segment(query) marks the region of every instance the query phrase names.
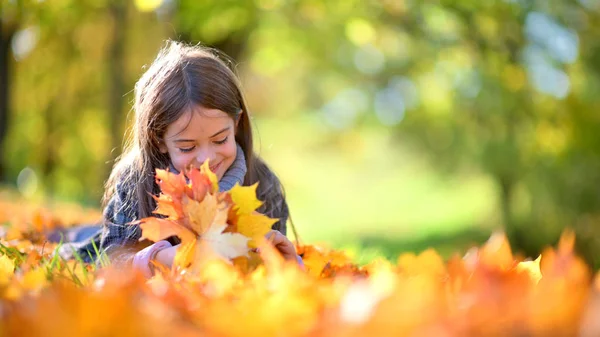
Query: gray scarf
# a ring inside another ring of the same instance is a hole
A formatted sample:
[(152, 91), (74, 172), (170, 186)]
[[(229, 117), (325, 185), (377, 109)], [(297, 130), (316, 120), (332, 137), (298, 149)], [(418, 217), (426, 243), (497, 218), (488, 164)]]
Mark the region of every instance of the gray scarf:
[[(240, 145), (236, 143), (237, 151), (235, 160), (225, 173), (223, 177), (219, 180), (219, 191), (227, 191), (234, 187), (237, 182), (242, 185), (247, 169), (246, 165), (246, 161), (243, 150)], [(170, 171), (176, 174), (179, 174), (179, 171), (175, 168), (171, 162), (169, 167)]]

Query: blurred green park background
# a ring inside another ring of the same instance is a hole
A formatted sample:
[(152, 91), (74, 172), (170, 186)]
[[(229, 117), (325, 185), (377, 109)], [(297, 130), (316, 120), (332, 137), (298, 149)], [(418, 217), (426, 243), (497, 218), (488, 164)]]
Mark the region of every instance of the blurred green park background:
[(121, 148), (123, 136), (132, 116), (133, 85), (168, 38), (216, 47), (235, 59), (259, 138), (256, 151), (266, 159), (284, 182), (294, 222), (302, 241), (323, 242), (357, 252), (359, 260), (382, 254), (393, 259), (401, 251), (419, 251), (432, 246), (447, 255), (486, 240), (493, 230), (505, 230), (515, 249), (533, 257), (546, 245), (555, 243), (564, 227), (575, 228), (580, 250), (592, 264), (600, 268), (600, 0), (248, 0), (244, 1), (150, 0), (121, 1), (101, 0), (1, 0), (0, 89), (0, 180), (9, 188), (15, 188), (28, 200), (67, 200), (98, 208), (105, 180)]

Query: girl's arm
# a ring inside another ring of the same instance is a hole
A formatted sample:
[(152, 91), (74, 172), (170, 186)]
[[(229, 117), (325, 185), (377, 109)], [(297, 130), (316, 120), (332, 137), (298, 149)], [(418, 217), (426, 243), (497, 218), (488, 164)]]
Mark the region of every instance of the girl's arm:
[(114, 263), (130, 263), (135, 253), (149, 244), (147, 243), (139, 243), (142, 234), (139, 224), (130, 224), (137, 219), (137, 205), (134, 198), (130, 194), (133, 190), (132, 188), (128, 189), (121, 183), (116, 183), (115, 192), (109, 201), (104, 211), (104, 228), (100, 244), (100, 248), (110, 259)]

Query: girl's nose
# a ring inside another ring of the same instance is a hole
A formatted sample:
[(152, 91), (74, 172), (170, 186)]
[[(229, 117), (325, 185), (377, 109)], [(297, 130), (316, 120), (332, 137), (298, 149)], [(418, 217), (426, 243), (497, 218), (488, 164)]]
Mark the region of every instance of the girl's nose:
[(197, 166), (200, 167), (206, 160), (210, 160), (211, 163), (214, 159), (213, 153), (209, 152), (211, 151), (200, 150), (197, 155), (196, 158)]

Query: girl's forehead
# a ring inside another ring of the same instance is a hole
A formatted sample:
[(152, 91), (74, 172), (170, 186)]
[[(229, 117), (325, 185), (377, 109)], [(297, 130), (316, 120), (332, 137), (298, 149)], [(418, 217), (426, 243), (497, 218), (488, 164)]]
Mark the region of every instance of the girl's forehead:
[(209, 137), (220, 130), (233, 124), (233, 120), (226, 112), (216, 109), (209, 109), (202, 107), (197, 107), (197, 108), (189, 110), (180, 116), (177, 120), (167, 127), (165, 137), (166, 139), (190, 135), (194, 136), (194, 138), (203, 137)]

